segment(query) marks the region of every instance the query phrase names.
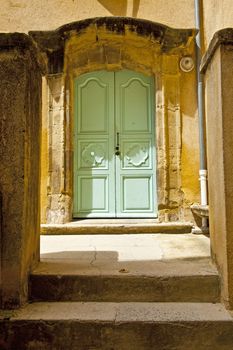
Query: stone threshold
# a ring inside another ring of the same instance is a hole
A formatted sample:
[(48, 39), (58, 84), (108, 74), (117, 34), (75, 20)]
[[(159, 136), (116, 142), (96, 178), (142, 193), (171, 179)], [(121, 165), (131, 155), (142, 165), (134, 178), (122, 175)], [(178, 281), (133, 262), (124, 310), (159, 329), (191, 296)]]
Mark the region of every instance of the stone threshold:
[(190, 233), (194, 225), (190, 222), (175, 222), (161, 223), (156, 220), (158, 219), (84, 219), (62, 224), (41, 224), (41, 235), (66, 235), (89, 234), (127, 234), (134, 233), (132, 234), (141, 233)]

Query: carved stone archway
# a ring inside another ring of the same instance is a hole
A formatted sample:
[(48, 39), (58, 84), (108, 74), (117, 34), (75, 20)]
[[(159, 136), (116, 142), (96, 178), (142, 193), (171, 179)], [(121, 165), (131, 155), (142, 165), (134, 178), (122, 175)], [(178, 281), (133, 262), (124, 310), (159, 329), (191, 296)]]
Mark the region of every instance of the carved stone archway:
[(54, 31), (44, 32), (30, 32), (31, 36), (47, 57), (49, 73), (47, 77), (48, 97), (47, 113), (44, 117), (44, 135), (42, 148), (48, 151), (48, 157), (42, 162), (42, 180), (43, 184), (47, 183), (47, 189), (42, 185), (42, 222), (53, 223), (64, 223), (72, 220), (73, 172), (73, 82), (76, 77), (84, 73), (104, 69), (114, 71), (124, 69), (128, 69), (155, 76), (156, 86), (155, 107), (156, 117), (157, 177), (159, 219), (164, 219), (165, 212), (171, 220), (183, 219), (185, 207), (184, 197), (181, 188), (181, 143), (180, 82), (181, 73), (179, 65), (182, 56), (193, 56), (195, 30), (173, 29), (163, 25), (144, 20), (132, 18), (108, 17), (101, 17), (80, 21), (65, 25)]

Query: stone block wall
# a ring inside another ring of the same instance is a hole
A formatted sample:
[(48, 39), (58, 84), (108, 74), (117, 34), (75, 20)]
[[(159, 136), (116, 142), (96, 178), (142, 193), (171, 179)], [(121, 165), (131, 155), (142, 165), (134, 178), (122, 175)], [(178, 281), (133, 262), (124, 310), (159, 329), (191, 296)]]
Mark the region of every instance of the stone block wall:
[(233, 29), (226, 29), (216, 33), (204, 58), (203, 63), (202, 70), (205, 75), (206, 95), (207, 147), (208, 170), (209, 192), (209, 217), (211, 244), (213, 258), (219, 270), (221, 278), (221, 282), (222, 300), (229, 308), (233, 309), (233, 222), (232, 218), (233, 208), (233, 175), (232, 171), (233, 157), (233, 120), (232, 116), (233, 86), (232, 80), (233, 74)]
[(0, 288), (1, 294), (1, 306), (5, 308), (15, 308), (27, 300), (28, 288), (28, 274), (32, 266), (39, 261), (40, 189), (39, 185), (40, 175), (40, 150), (41, 116), (41, 76), (40, 65), (37, 50), (31, 39), (24, 34), (0, 34), (0, 93), (1, 97), (0, 110), (0, 189), (2, 200), (1, 216), (2, 214), (1, 235), (1, 284)]

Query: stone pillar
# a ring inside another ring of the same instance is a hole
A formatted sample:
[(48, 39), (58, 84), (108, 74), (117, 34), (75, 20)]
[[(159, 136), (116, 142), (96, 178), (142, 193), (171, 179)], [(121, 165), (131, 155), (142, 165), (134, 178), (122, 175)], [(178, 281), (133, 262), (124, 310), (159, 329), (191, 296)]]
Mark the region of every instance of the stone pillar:
[(28, 295), (28, 275), (31, 269), (39, 260), (40, 207), (39, 202), (40, 188), (39, 184), (40, 176), (40, 141), (41, 119), (41, 67), (39, 55), (32, 41), (27, 35), (17, 33), (13, 34), (0, 34), (0, 94), (1, 98), (0, 109), (0, 190), (2, 199), (1, 250), (1, 308), (15, 308), (26, 302)]
[(65, 138), (65, 106), (64, 83), (63, 73), (59, 73), (57, 74), (51, 74), (47, 76), (48, 88), (48, 109), (49, 107), (48, 116), (48, 153), (48, 182), (47, 193), (48, 197), (47, 214), (47, 223), (54, 224), (63, 224), (69, 221), (71, 215), (69, 207), (70, 204), (69, 197), (66, 193), (65, 150), (66, 141)]
[(212, 254), (220, 272), (221, 280), (222, 301), (230, 308), (233, 308), (233, 173), (232, 169), (233, 165), (233, 93), (233, 29), (226, 29), (216, 33), (203, 60), (202, 70), (205, 74), (206, 94), (207, 137), (208, 172), (209, 190), (209, 213), (211, 242)]
[(173, 55), (171, 56), (164, 56), (162, 64), (162, 74), (156, 76), (157, 89), (156, 120), (157, 120), (156, 127), (157, 150), (158, 182), (158, 200), (160, 212), (160, 218), (165, 221), (176, 221), (182, 218), (183, 194), (181, 188), (181, 156), (182, 144), (181, 140), (182, 136), (180, 102), (181, 98), (180, 93), (180, 84), (179, 59), (179, 55)]

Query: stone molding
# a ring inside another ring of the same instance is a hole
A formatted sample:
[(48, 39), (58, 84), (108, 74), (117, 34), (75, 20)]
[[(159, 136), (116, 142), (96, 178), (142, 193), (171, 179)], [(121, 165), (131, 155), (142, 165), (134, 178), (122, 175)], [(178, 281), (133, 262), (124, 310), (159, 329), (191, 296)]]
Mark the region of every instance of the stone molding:
[(200, 69), (201, 73), (205, 73), (217, 49), (220, 45), (233, 45), (233, 28), (227, 28), (220, 30), (215, 33), (204, 56), (203, 56)]
[(104, 28), (107, 32), (111, 32), (120, 35), (124, 35), (128, 31), (140, 36), (145, 37), (160, 48), (161, 53), (177, 53), (183, 51), (186, 46), (188, 47), (190, 42), (196, 33), (196, 29), (176, 29), (157, 23), (151, 21), (126, 17), (98, 17), (74, 22), (64, 25), (53, 31), (32, 31), (28, 33), (41, 50), (48, 57), (48, 70), (50, 74), (60, 73), (63, 71), (64, 61), (64, 53), (65, 43), (72, 35), (81, 35), (89, 28), (94, 28), (96, 32), (96, 39), (98, 42), (98, 30)]
[(19, 51), (23, 50), (21, 51), (29, 50), (31, 57), (34, 58), (35, 62), (36, 62), (40, 72), (43, 74), (47, 74), (47, 60), (46, 60), (44, 55), (42, 55), (41, 51), (36, 44), (32, 38), (26, 34), (22, 33), (0, 33), (0, 49), (3, 50), (17, 49)]

